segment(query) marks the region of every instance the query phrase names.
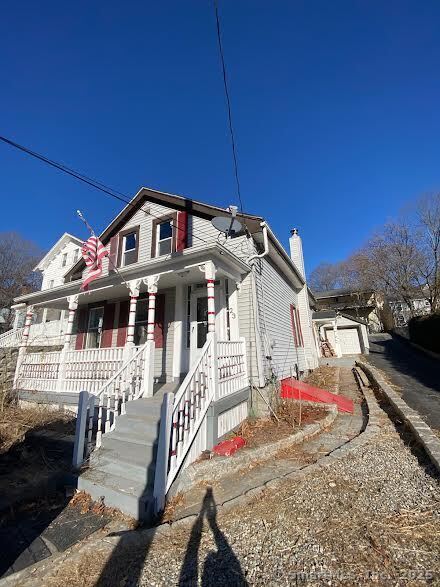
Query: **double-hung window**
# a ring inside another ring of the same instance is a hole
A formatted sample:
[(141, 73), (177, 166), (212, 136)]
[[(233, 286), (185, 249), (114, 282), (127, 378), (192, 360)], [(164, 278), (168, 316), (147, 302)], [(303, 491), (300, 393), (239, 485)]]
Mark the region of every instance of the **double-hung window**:
[(172, 252), (173, 244), (173, 229), (172, 220), (170, 219), (157, 224), (156, 227), (157, 232), (156, 237), (156, 256), (160, 256), (169, 254)]
[(136, 262), (138, 255), (138, 240), (139, 234), (137, 230), (127, 232), (122, 235), (121, 244), (121, 266), (126, 266)]
[(62, 256), (62, 267), (65, 267), (67, 263), (67, 258), (68, 254), (66, 253), (65, 252)]

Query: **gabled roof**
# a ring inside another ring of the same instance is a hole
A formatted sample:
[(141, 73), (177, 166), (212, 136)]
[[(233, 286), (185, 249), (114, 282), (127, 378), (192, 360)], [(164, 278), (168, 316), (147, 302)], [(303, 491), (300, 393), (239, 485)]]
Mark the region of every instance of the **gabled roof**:
[[(180, 195), (176, 195), (149, 188), (143, 187), (104, 230), (100, 235), (100, 239), (105, 246), (113, 235), (117, 234), (131, 216), (144, 206), (148, 209), (148, 202), (154, 203), (180, 211), (185, 211), (193, 215), (209, 220), (217, 216), (222, 216), (230, 218), (230, 213), (227, 209), (197, 201)], [(268, 226), (268, 234), (273, 247), (277, 252), (282, 261), (281, 265), (294, 273), (301, 284), (304, 280), (298, 271), (290, 257)], [(260, 223), (265, 219), (263, 217), (237, 212), (237, 217), (251, 234), (261, 233)], [(71, 275), (80, 271), (86, 266), (81, 257), (76, 264), (68, 270), (65, 276), (66, 280)]]
[(330, 319), (334, 320), (338, 316), (340, 316), (350, 320), (361, 324), (367, 326), (367, 322), (361, 318), (356, 317), (342, 312), (338, 312), (334, 310), (323, 310), (319, 311), (313, 312), (312, 317), (313, 320), (323, 320)]
[(43, 271), (47, 266), (53, 259), (64, 247), (67, 243), (72, 242), (80, 246), (82, 245), (83, 241), (77, 237), (65, 232), (52, 247), (40, 261), (34, 269), (34, 272), (38, 270)]

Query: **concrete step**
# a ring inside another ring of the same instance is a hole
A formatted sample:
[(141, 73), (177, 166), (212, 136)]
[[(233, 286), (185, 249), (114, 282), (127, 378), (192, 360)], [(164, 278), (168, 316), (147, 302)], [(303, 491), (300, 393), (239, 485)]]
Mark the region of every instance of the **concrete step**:
[(157, 451), (157, 444), (144, 444), (136, 442), (131, 442), (117, 438), (111, 437), (112, 432), (103, 436), (102, 450), (103, 449), (107, 450), (111, 459), (115, 462), (124, 462), (142, 466), (145, 468), (150, 465), (151, 461), (155, 460)]
[(117, 508), (138, 520), (144, 520), (148, 519), (149, 507), (152, 501), (152, 489), (143, 483), (137, 483), (119, 476), (89, 469), (78, 478), (78, 489), (86, 491), (94, 500), (100, 502), (102, 497), (106, 506)]
[(102, 473), (120, 477), (130, 480), (138, 484), (144, 484), (145, 486), (152, 487), (154, 483), (155, 462), (151, 463), (147, 468), (143, 465), (124, 461), (115, 461), (104, 449), (96, 452), (96, 456), (91, 461), (91, 469), (102, 472)]
[(145, 440), (154, 442), (158, 437), (160, 420), (156, 417), (127, 418), (123, 416), (117, 420), (114, 432), (116, 432), (118, 436), (125, 435), (129, 438), (133, 434), (142, 438), (145, 438)]

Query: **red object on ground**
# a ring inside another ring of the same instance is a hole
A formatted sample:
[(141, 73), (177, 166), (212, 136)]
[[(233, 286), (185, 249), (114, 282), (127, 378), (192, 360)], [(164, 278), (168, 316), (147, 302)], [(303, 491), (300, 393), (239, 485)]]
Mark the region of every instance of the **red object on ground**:
[(216, 445), (213, 449), (214, 453), (220, 456), (229, 456), (233, 455), (236, 451), (245, 446), (246, 442), (242, 437), (235, 437), (232, 439), (223, 441)]
[(287, 398), (298, 399), (309, 401), (325, 403), (333, 403), (337, 405), (339, 411), (344, 412), (353, 413), (354, 409), (353, 401), (345, 396), (334, 394), (330, 392), (290, 378), (288, 378), (281, 381), (281, 397), (287, 399)]

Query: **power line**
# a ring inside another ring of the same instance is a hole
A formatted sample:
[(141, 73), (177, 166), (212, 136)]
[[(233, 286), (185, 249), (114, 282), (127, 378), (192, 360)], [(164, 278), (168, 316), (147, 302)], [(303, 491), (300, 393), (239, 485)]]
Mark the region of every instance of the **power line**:
[[(21, 151), (54, 168), (73, 177), (86, 184), (130, 206), (135, 206), (128, 196), (108, 186), (73, 169), (66, 166), (28, 148), (0, 135), (0, 140), (6, 144)], [(141, 205), (140, 209), (158, 220), (160, 217), (152, 213), (150, 209), (146, 210)], [(209, 242), (192, 232), (189, 234), (207, 245)], [(172, 227), (178, 230), (184, 231), (187, 229), (171, 223)]]
[(226, 69), (223, 49), (220, 24), (220, 20), (218, 8), (218, 1), (214, 0), (214, 4), (216, 20), (217, 37), (222, 68), (223, 79), (228, 115), (228, 119), (231, 141), (233, 158), (234, 170), (237, 187), (237, 193), (240, 205), (240, 210), (243, 214), (243, 205), (242, 201), (239, 177), (236, 145), (232, 119), (231, 103), (229, 94)]

